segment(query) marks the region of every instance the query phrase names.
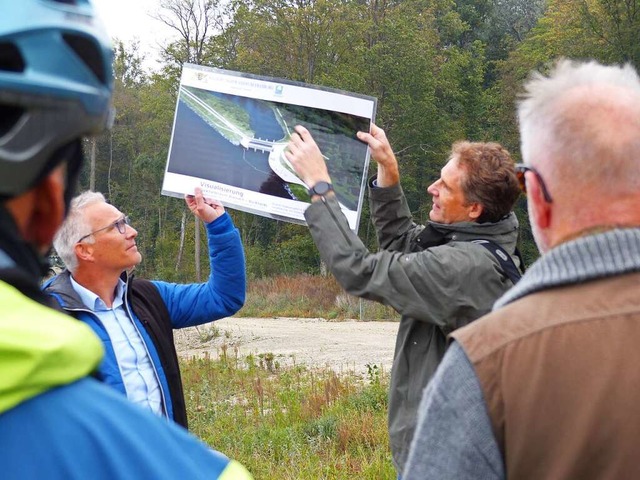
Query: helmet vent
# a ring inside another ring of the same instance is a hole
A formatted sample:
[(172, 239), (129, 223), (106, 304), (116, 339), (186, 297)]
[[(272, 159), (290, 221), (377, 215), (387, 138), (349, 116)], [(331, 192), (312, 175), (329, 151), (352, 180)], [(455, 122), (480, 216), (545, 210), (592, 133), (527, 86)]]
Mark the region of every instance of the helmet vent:
[(105, 67), (101, 61), (102, 55), (97, 45), (90, 39), (84, 36), (68, 33), (63, 34), (63, 39), (67, 44), (80, 58), (85, 64), (94, 74), (101, 83), (106, 85), (107, 83)]
[(4, 105), (0, 104), (0, 139), (6, 134), (14, 127), (21, 117), (25, 109), (10, 105)]
[(0, 71), (23, 72), (25, 68), (25, 64), (22, 56), (18, 48), (13, 43), (5, 42), (0, 42)]

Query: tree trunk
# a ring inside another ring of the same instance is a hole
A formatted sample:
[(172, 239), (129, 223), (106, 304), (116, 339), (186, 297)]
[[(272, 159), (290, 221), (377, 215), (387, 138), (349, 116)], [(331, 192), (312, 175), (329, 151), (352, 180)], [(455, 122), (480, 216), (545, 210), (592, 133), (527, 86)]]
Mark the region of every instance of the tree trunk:
[(181, 222), (180, 239), (178, 254), (175, 269), (178, 273), (181, 262), (184, 246), (186, 226), (186, 210), (183, 210)]
[(96, 158), (96, 138), (92, 136), (91, 140), (91, 144), (90, 167), (90, 190), (95, 192), (95, 180)]
[(110, 138), (110, 143), (109, 162), (109, 166), (107, 183), (108, 191), (109, 198), (112, 199), (111, 190), (111, 174), (113, 163), (113, 132), (111, 131), (109, 132)]

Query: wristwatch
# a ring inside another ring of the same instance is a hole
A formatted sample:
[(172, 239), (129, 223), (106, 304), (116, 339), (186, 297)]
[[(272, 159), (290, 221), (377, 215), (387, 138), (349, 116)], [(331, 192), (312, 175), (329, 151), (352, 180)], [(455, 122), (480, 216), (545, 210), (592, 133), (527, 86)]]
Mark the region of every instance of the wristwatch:
[(310, 197), (317, 195), (323, 197), (328, 193), (334, 189), (332, 184), (325, 181), (319, 181), (312, 187), (308, 189), (308, 193)]

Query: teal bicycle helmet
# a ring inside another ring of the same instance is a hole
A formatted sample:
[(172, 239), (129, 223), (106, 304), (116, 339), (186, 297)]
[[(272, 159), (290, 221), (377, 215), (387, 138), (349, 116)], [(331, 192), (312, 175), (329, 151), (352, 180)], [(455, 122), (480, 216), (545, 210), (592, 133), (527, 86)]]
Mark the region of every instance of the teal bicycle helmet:
[(111, 102), (113, 86), (112, 62), (113, 54), (109, 38), (102, 24), (96, 17), (94, 8), (89, 0), (0, 0), (0, 198), (8, 198), (21, 194), (36, 184), (66, 157), (59, 153), (72, 144), (78, 149), (80, 139), (87, 135), (97, 134), (110, 127), (113, 117)]

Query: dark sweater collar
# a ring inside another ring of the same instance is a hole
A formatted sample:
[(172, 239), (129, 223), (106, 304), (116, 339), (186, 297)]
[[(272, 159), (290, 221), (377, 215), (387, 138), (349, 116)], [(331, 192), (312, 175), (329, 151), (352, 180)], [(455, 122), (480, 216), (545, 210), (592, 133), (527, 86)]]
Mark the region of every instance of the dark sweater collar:
[(583, 237), (561, 244), (539, 258), (528, 270), (519, 282), (495, 303), (494, 310), (525, 296), (536, 292), (565, 285), (579, 283), (622, 274), (640, 271), (640, 228), (613, 229), (603, 233)]

